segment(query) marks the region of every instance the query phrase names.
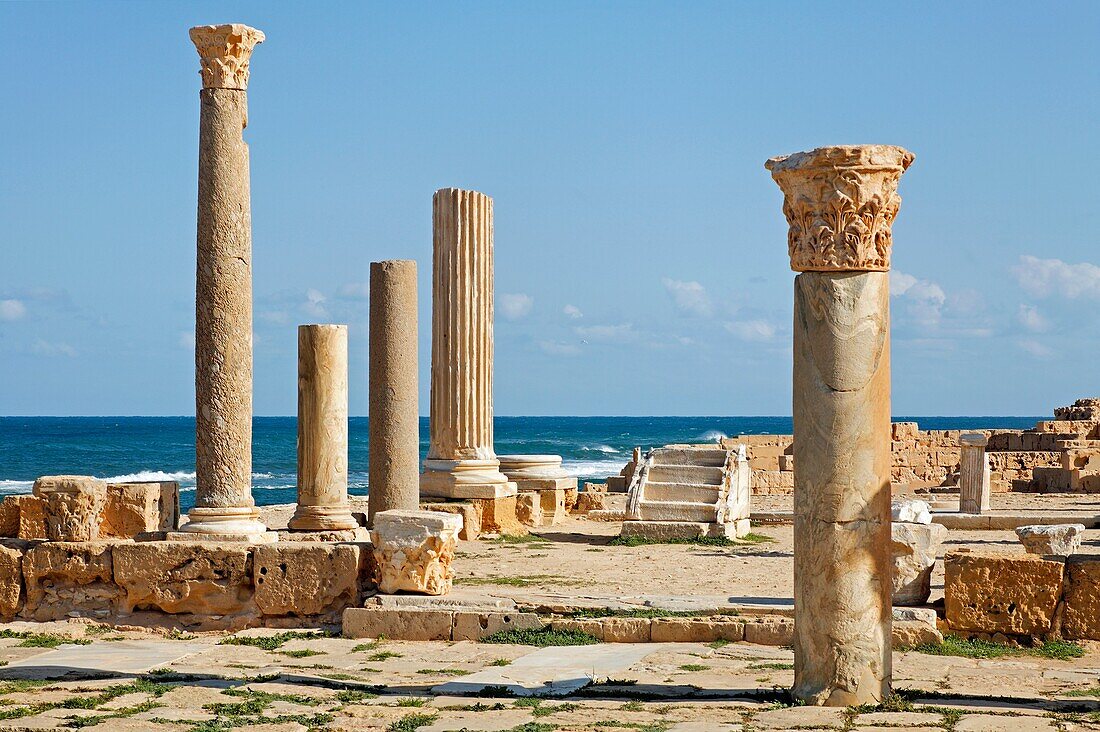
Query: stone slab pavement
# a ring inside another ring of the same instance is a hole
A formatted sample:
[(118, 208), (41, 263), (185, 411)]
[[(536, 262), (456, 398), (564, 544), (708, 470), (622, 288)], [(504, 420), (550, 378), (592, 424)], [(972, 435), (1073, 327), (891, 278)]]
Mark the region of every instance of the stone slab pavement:
[(35, 679), (56, 678), (60, 676), (133, 675), (145, 673), (153, 669), (165, 667), (190, 655), (209, 648), (208, 644), (145, 640), (125, 640), (114, 642), (104, 642), (87, 645), (64, 644), (52, 649), (10, 663), (0, 669), (0, 679)]

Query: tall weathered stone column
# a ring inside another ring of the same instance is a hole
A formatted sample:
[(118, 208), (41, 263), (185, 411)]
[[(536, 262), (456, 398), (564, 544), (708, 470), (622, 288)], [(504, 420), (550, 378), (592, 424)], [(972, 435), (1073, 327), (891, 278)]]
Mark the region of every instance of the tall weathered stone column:
[(320, 531), (355, 529), (359, 524), (351, 514), (348, 496), (348, 351), (347, 325), (314, 324), (298, 326), (297, 510), (287, 525), (291, 530)]
[(249, 150), (241, 135), (247, 123), (247, 88), (250, 54), (265, 34), (243, 24), (192, 27), (189, 34), (200, 55), (202, 82), (199, 151), (195, 359), (196, 363), (196, 498), (184, 531), (219, 537), (257, 538), (265, 533), (251, 494), (252, 342), (251, 221), (250, 217)]
[(417, 295), (417, 268), (415, 260), (389, 260), (370, 264), (369, 402), (369, 485), (368, 524), (372, 525), (376, 513), (389, 510), (417, 510), (419, 505), (418, 328)]
[(960, 499), (959, 512), (977, 514), (990, 510), (990, 472), (986, 451), (988, 439), (983, 433), (965, 433), (960, 436), (960, 468), (959, 485)]
[(516, 488), (500, 471), (493, 444), (492, 374), (493, 370), (493, 199), (479, 192), (456, 189), (440, 189), (433, 197), (433, 308), (430, 407), (430, 447), (420, 485), (422, 496), (453, 498), (496, 498), (516, 495)]
[(892, 223), (899, 209), (898, 180), (914, 158), (907, 150), (890, 146), (836, 146), (774, 158), (766, 166), (784, 193), (791, 267), (800, 274), (795, 278), (793, 394), (795, 488), (794, 503), (795, 698), (809, 704), (841, 706), (882, 701), (890, 691), (892, 571), (890, 517), (891, 420), (890, 407), (889, 271)]

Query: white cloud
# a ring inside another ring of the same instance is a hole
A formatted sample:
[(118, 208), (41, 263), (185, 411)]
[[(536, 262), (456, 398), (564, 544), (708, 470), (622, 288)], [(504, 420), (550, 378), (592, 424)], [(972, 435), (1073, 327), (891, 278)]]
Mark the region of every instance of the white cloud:
[(563, 314), (564, 314), (571, 319), (578, 319), (583, 318), (583, 314), (580, 309), (575, 306), (571, 304), (567, 304), (563, 309)]
[(1040, 313), (1037, 307), (1025, 304), (1020, 304), (1017, 316), (1020, 323), (1026, 330), (1037, 333), (1046, 331), (1049, 326), (1047, 319)]
[(710, 299), (704, 286), (695, 281), (683, 281), (663, 278), (662, 283), (667, 292), (671, 295), (676, 307), (683, 313), (705, 317), (709, 316), (712, 311)]
[(498, 295), (499, 306), (506, 319), (513, 320), (517, 320), (529, 314), (533, 306), (533, 298), (528, 295), (520, 293), (502, 293)]
[(580, 326), (574, 328), (574, 332), (586, 340), (610, 343), (627, 343), (637, 341), (640, 334), (634, 329), (633, 324), (610, 325)]
[(181, 332), (178, 337), (178, 345), (185, 350), (194, 350), (195, 346), (195, 337), (193, 332)]
[(25, 316), (26, 312), (26, 307), (22, 301), (15, 299), (8, 299), (4, 300), (0, 300), (0, 321), (13, 321), (18, 320)]
[(914, 322), (925, 327), (937, 327), (940, 322), (944, 305), (947, 300), (944, 290), (937, 284), (928, 280), (923, 280), (893, 269), (890, 273), (891, 296), (905, 303), (905, 313)]
[(543, 352), (553, 355), (559, 355), (572, 356), (580, 353), (580, 348), (575, 345), (561, 342), (540, 340), (538, 346)]
[(731, 322), (725, 324), (725, 329), (742, 341), (759, 342), (769, 341), (773, 339), (776, 333), (775, 326), (763, 320), (754, 320)]
[(1037, 358), (1044, 359), (1050, 358), (1054, 353), (1051, 349), (1035, 340), (1031, 339), (1022, 339), (1017, 342), (1018, 347), (1025, 352)]
[(320, 292), (312, 288), (307, 290), (306, 295), (306, 301), (302, 307), (308, 315), (319, 318), (323, 318), (327, 316), (327, 312), (324, 305), (327, 298)]
[(354, 300), (369, 300), (369, 283), (347, 283), (341, 287), (340, 292), (341, 297)]
[(65, 343), (50, 343), (38, 338), (31, 346), (31, 351), (37, 354), (47, 356), (57, 356), (76, 357), (76, 351), (72, 346)]
[(1011, 268), (1021, 287), (1030, 294), (1037, 297), (1047, 297), (1053, 295), (1059, 295), (1072, 299), (1081, 297), (1100, 298), (1100, 266), (1089, 263), (1069, 264), (1059, 259), (1041, 259), (1028, 255), (1021, 255), (1019, 264)]

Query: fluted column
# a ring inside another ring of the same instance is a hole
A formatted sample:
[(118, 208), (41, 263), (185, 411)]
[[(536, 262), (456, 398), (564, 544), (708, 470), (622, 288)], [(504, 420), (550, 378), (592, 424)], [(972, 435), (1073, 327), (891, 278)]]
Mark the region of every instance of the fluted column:
[(990, 509), (990, 474), (986, 450), (988, 439), (983, 433), (965, 433), (960, 436), (960, 470), (959, 485), (960, 499), (959, 512), (978, 514)]
[(251, 492), (252, 348), (252, 261), (248, 148), (241, 135), (247, 123), (247, 88), (250, 54), (265, 34), (243, 24), (192, 27), (189, 34), (200, 55), (202, 80), (199, 151), (195, 356), (196, 368), (196, 500), (183, 531), (204, 535), (254, 538), (264, 532)]
[(892, 146), (837, 146), (770, 159), (766, 166), (783, 192), (792, 270), (802, 273), (795, 278), (793, 392), (795, 490), (794, 505), (795, 698), (809, 704), (841, 706), (880, 702), (890, 693), (892, 569), (890, 519), (891, 420), (890, 415), (889, 266), (892, 223), (899, 209), (898, 179), (914, 158), (910, 152)]
[(493, 371), (493, 203), (490, 197), (474, 191), (441, 188), (433, 197), (433, 306), (430, 408), (430, 445), (420, 486), (422, 496), (457, 498), (490, 498), (515, 495), (516, 489), (500, 471), (493, 447), (492, 375)]
[(319, 531), (355, 529), (359, 524), (351, 514), (348, 498), (348, 349), (347, 326), (328, 324), (299, 325), (298, 333), (297, 505), (296, 510), (288, 525), (291, 530)]
[(419, 509), (419, 447), (417, 266), (414, 260), (389, 260), (370, 264), (369, 404), (369, 480), (368, 525), (372, 526), (377, 513), (394, 509), (413, 510)]

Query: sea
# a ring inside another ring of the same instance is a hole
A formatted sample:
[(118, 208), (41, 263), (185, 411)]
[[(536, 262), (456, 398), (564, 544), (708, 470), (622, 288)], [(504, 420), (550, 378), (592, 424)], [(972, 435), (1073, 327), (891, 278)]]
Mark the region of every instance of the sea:
[[(0, 417), (0, 495), (30, 492), (34, 479), (40, 475), (63, 474), (91, 475), (113, 481), (171, 480), (180, 482), (182, 509), (192, 507), (194, 488), (194, 417)], [(734, 416), (730, 417), (511, 417), (494, 418), (494, 444), (497, 454), (561, 454), (564, 469), (582, 481), (600, 481), (617, 474), (630, 459), (633, 447), (649, 448), (674, 443), (709, 443), (734, 434), (791, 434), (791, 417)], [(296, 417), (256, 417), (253, 426), (253, 495), (258, 505), (293, 503), (296, 499)], [(980, 417), (895, 417), (895, 421), (917, 421), (923, 429), (1030, 429), (1040, 417)], [(349, 494), (368, 494), (368, 418), (355, 416), (349, 420)], [(420, 427), (421, 459), (428, 450), (428, 420), (422, 417)]]

